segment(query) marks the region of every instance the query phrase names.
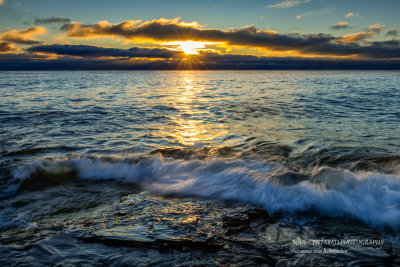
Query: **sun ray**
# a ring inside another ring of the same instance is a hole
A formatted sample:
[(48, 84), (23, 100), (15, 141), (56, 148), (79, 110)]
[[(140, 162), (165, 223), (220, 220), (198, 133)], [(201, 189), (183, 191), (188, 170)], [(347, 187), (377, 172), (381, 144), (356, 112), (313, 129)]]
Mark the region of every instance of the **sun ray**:
[(206, 45), (212, 44), (214, 44), (209, 42), (191, 41), (175, 41), (173, 42), (163, 43), (163, 45), (174, 46), (177, 51), (180, 51), (187, 55), (195, 55), (199, 54), (200, 51), (205, 49)]

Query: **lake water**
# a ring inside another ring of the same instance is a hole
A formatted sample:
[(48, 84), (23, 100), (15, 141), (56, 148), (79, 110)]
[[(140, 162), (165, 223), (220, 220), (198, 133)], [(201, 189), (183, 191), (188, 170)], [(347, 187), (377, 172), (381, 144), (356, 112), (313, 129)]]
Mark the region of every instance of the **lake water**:
[[(15, 244), (36, 245), (62, 233), (61, 239), (77, 242), (72, 232), (82, 228), (79, 221), (92, 220), (101, 213), (112, 219), (125, 196), (141, 196), (166, 203), (183, 203), (189, 198), (200, 206), (205, 202), (219, 205), (221, 216), (226, 213), (227, 205), (252, 205), (276, 217), (276, 229), (282, 231), (282, 223), (290, 223), (293, 231), (289, 238), (305, 238), (297, 229), (317, 232), (330, 233), (332, 228), (319, 230), (326, 220), (337, 226), (345, 223), (351, 225), (350, 233), (357, 234), (358, 238), (398, 238), (400, 228), (400, 72), (311, 71), (142, 71), (78, 72), (0, 72), (0, 194), (1, 198), (0, 224), (4, 245), (0, 252), (12, 259), (25, 259), (41, 252), (18, 252), (12, 249)], [(370, 256), (388, 261), (399, 250), (392, 248)], [(73, 220), (68, 230), (49, 230), (54, 226)], [(350, 256), (352, 260), (361, 258), (358, 247)], [(335, 228), (336, 238), (343, 238), (347, 233)], [(299, 262), (307, 263), (307, 256), (295, 254)], [(22, 239), (33, 232), (36, 236), (26, 243)], [(285, 263), (289, 256), (281, 252), (281, 262)], [(315, 253), (313, 264), (323, 264)], [(57, 248), (54, 239), (49, 247)], [(361, 249), (364, 258), (369, 253)], [(214, 260), (219, 265), (227, 262)], [(148, 254), (136, 257), (149, 258)], [(76, 244), (75, 250), (83, 245)]]

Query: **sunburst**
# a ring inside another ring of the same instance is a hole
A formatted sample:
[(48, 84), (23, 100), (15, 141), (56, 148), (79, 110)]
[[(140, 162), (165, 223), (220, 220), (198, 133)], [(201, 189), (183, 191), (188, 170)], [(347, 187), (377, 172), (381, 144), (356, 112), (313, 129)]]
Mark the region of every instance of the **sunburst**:
[(206, 45), (210, 43), (207, 42), (193, 41), (176, 41), (172, 42), (165, 43), (162, 45), (176, 46), (176, 50), (178, 51), (182, 51), (184, 54), (189, 55), (196, 55), (200, 53), (198, 52), (204, 49), (205, 49)]

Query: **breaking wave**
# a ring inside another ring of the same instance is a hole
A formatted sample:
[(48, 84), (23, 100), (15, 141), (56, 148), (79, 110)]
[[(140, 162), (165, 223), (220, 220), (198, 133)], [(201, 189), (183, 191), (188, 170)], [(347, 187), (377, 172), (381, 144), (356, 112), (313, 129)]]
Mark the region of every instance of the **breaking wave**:
[(77, 179), (87, 179), (112, 180), (123, 183), (132, 183), (139, 186), (144, 190), (163, 195), (192, 196), (223, 200), (232, 200), (257, 205), (272, 213), (293, 214), (299, 212), (315, 211), (331, 217), (349, 217), (360, 221), (371, 227), (378, 229), (390, 229), (398, 232), (400, 228), (400, 174), (386, 174), (375, 172), (353, 172), (345, 169), (326, 167), (316, 167), (308, 172), (292, 171), (282, 165), (253, 160), (213, 158), (184, 160), (163, 157), (159, 154), (155, 155), (125, 158), (111, 157), (74, 157), (66, 159), (52, 160), (42, 160), (23, 165), (15, 169), (12, 173), (12, 178), (9, 183), (1, 193), (3, 197), (12, 195), (22, 190), (33, 190)]

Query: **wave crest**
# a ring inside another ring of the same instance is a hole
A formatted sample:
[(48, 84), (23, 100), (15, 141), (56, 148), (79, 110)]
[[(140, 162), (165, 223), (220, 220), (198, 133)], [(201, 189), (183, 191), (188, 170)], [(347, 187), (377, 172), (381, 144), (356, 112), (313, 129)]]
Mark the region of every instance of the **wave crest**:
[(76, 157), (59, 160), (43, 160), (24, 165), (14, 170), (12, 184), (5, 193), (10, 194), (22, 189), (38, 188), (76, 179), (103, 179), (124, 183), (133, 183), (139, 185), (142, 189), (164, 195), (191, 196), (224, 200), (232, 200), (257, 205), (272, 213), (292, 214), (305, 211), (317, 211), (330, 217), (349, 217), (359, 220), (373, 228), (382, 229), (388, 228), (398, 232), (400, 228), (400, 176), (393, 174), (385, 174), (374, 172), (352, 172), (348, 170), (328, 167), (317, 167), (310, 173), (294, 172), (280, 165), (260, 161), (214, 158), (183, 160), (168, 158), (158, 155), (151, 155), (128, 158), (104, 157)]

